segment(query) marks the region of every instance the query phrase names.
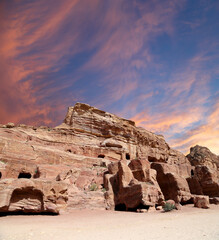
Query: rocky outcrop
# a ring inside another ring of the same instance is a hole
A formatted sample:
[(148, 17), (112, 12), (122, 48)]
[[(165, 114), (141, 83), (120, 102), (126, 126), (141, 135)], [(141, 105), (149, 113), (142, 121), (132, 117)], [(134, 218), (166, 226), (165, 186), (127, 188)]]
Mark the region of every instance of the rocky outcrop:
[(216, 155), (211, 152), (207, 147), (204, 147), (197, 145), (191, 148), (190, 147), (190, 152), (187, 156), (192, 166), (197, 166), (199, 165), (208, 167), (213, 170), (218, 172), (219, 168), (219, 156)]
[(152, 168), (156, 170), (157, 172), (157, 180), (164, 195), (166, 200), (171, 199), (175, 201), (177, 203), (182, 203), (184, 204), (191, 201), (192, 196), (190, 192), (189, 186), (186, 180), (183, 176), (178, 173), (179, 170), (177, 166), (172, 165), (163, 163), (164, 164), (158, 163), (152, 163)]
[[(76, 208), (89, 208), (96, 209), (124, 207), (128, 209), (134, 209), (140, 206), (156, 205), (162, 199), (172, 199), (177, 203), (186, 203), (192, 200), (192, 194), (203, 194), (211, 196), (216, 196), (217, 189), (218, 169), (217, 163), (205, 160), (203, 164), (196, 160), (196, 155), (191, 153), (190, 161), (181, 153), (170, 148), (163, 136), (157, 135), (135, 125), (133, 121), (124, 119), (82, 103), (76, 103), (74, 107), (69, 108), (63, 123), (55, 128), (27, 126), (23, 124), (17, 125), (11, 123), (4, 125), (0, 125), (0, 186), (4, 185), (3, 189), (10, 189), (11, 180), (19, 190), (29, 181), (32, 188), (27, 187), (25, 191), (29, 189), (36, 196), (35, 205), (40, 206), (40, 202), (44, 201), (47, 195), (39, 185), (47, 186), (47, 181), (66, 185), (68, 197), (66, 211)], [(20, 194), (18, 190), (13, 194), (10, 190), (5, 190), (4, 196), (8, 194), (7, 199), (11, 199), (12, 195)], [(9, 201), (5, 206), (11, 209)], [(25, 199), (23, 206), (28, 204)], [(41, 195), (43, 195), (43, 200), (39, 200)], [(48, 206), (45, 201), (42, 206)], [(208, 160), (212, 157), (208, 154)], [(104, 195), (105, 187), (107, 191)]]
[(67, 205), (68, 195), (67, 188), (66, 184), (53, 181), (48, 181), (24, 179), (6, 179), (1, 181), (0, 182), (0, 213), (7, 213), (9, 212), (14, 213), (18, 212), (31, 213), (51, 213), (58, 214), (60, 210), (65, 210)]
[(107, 201), (107, 206), (109, 209), (124, 210), (129, 210), (131, 211), (139, 209), (146, 209), (156, 204), (160, 204), (164, 199), (163, 195), (158, 184), (156, 180), (156, 172), (152, 169), (150, 169), (150, 163), (146, 160), (133, 160), (127, 165), (127, 161), (120, 161), (109, 166), (109, 174), (105, 174), (105, 186), (107, 191), (105, 194)]
[(188, 181), (191, 193), (196, 194), (207, 195), (211, 197), (219, 197), (219, 157), (212, 153), (210, 151), (208, 148), (195, 145), (197, 146), (190, 148), (190, 152), (187, 156), (187, 157), (193, 167), (192, 171), (192, 176), (186, 180)]
[[(64, 121), (65, 122), (56, 128), (59, 129), (71, 129), (78, 134), (76, 136), (83, 136), (83, 144), (84, 150), (83, 154), (89, 153), (89, 156), (97, 157), (100, 154), (111, 160), (126, 160), (138, 158), (150, 158), (151, 160), (162, 161), (166, 161), (168, 158), (170, 148), (165, 141), (163, 136), (152, 133), (142, 128), (136, 127), (133, 121), (124, 119), (85, 104), (77, 103), (74, 107), (70, 107)], [(78, 145), (81, 142), (77, 141)]]

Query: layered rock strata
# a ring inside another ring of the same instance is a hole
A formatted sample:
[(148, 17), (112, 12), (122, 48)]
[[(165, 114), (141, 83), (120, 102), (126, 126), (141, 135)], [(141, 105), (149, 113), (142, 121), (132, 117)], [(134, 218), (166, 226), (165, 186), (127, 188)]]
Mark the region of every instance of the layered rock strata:
[(107, 208), (111, 209), (136, 211), (138, 209), (146, 209), (157, 204), (161, 204), (164, 199), (164, 197), (156, 180), (156, 171), (150, 168), (150, 163), (146, 160), (131, 160), (129, 164), (125, 161), (120, 161), (116, 163), (111, 163), (108, 168), (110, 173), (105, 174), (105, 184), (107, 192), (105, 193)]
[[(192, 200), (192, 194), (206, 194), (212, 192), (202, 189), (209, 189), (204, 187), (204, 180), (194, 178), (194, 172), (198, 172), (198, 167), (193, 164), (181, 153), (170, 148), (163, 136), (157, 135), (135, 125), (134, 121), (126, 120), (83, 103), (78, 103), (69, 108), (63, 123), (55, 128), (26, 126), (22, 124), (15, 126), (14, 124), (0, 125), (0, 182), (1, 190), (7, 192), (11, 180), (20, 190), (24, 178), (32, 187), (33, 191), (41, 191), (44, 197), (48, 195), (47, 186), (47, 181), (66, 185), (68, 197), (66, 211), (76, 208), (96, 208), (103, 209), (108, 208), (112, 209), (121, 204), (127, 208), (135, 208), (141, 205), (155, 205), (162, 199), (172, 199), (177, 203), (186, 203)], [(8, 202), (5, 206), (9, 206), (15, 188), (8, 193)], [(58, 197), (52, 202), (59, 208)], [(215, 188), (210, 195), (217, 196)], [(47, 210), (40, 207), (42, 212)], [(216, 181), (212, 176), (212, 182)], [(196, 186), (200, 186), (200, 192)]]
[(0, 213), (14, 213), (18, 212), (29, 213), (51, 213), (58, 214), (60, 210), (64, 211), (67, 205), (68, 197), (67, 187), (66, 184), (54, 181), (22, 179), (5, 179), (0, 181)]

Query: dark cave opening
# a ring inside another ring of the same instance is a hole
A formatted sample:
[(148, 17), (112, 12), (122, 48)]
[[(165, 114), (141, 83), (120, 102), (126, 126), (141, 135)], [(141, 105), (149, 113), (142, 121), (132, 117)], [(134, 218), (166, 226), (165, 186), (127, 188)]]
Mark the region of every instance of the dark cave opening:
[(124, 203), (122, 204), (117, 204), (115, 207), (115, 211), (124, 211), (133, 212), (137, 212), (138, 209), (145, 209), (147, 210), (151, 207), (148, 205), (139, 204), (137, 207), (133, 208), (127, 208), (125, 204)]
[(137, 212), (138, 209), (146, 209), (147, 210), (151, 207), (148, 205), (139, 204), (137, 207), (133, 208), (128, 208), (127, 211), (133, 212)]
[(126, 205), (124, 204), (119, 204), (115, 205), (115, 211), (126, 211), (127, 209), (126, 210)]
[(22, 172), (20, 174), (19, 172), (18, 178), (25, 178), (30, 179), (31, 178), (31, 174), (30, 173)]

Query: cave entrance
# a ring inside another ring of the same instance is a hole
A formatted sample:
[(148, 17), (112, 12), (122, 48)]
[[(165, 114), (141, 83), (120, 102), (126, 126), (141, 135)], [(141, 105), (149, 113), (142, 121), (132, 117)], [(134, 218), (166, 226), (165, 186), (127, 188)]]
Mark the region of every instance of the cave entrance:
[(130, 160), (130, 154), (128, 153), (126, 153), (126, 159), (129, 160)]
[(2, 177), (2, 173), (0, 171), (0, 180)]
[(191, 176), (194, 176), (194, 170), (192, 168), (191, 172)]
[(99, 156), (98, 154), (98, 158), (105, 158), (105, 155), (104, 154), (100, 154)]
[(19, 172), (18, 178), (25, 178), (30, 179), (31, 178), (31, 174), (30, 173), (22, 172), (20, 174)]
[(122, 204), (117, 204), (115, 207), (115, 211), (126, 211), (133, 212), (137, 212), (138, 209), (145, 209), (147, 210), (151, 207), (148, 205), (144, 205), (140, 203), (137, 207), (133, 208), (127, 208), (125, 204), (124, 203)]
[(28, 213), (38, 213), (42, 212), (44, 208), (43, 199), (43, 194), (40, 190), (34, 189), (31, 187), (28, 187), (20, 189), (15, 189), (12, 194), (8, 211), (11, 212), (16, 212), (21, 213), (19, 212)]
[(127, 211), (133, 212), (137, 212), (138, 209), (146, 209), (148, 212), (148, 209), (151, 207), (148, 205), (143, 205), (141, 202), (137, 207), (133, 208), (128, 208)]

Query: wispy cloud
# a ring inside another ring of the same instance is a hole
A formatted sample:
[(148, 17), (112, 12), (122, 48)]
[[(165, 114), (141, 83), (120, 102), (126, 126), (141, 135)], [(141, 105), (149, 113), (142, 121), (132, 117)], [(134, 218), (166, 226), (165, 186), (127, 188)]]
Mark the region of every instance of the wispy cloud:
[[(214, 10), (214, 3), (201, 2), (199, 8), (195, 9), (192, 16), (189, 1), (167, 0), (133, 1), (69, 0), (27, 1), (1, 1), (0, 6), (0, 74), (1, 78), (0, 95), (0, 122), (4, 123), (10, 121), (20, 123), (57, 125), (63, 119), (67, 107), (77, 101), (83, 101), (125, 117), (134, 119), (137, 124), (143, 126), (147, 129), (164, 134), (172, 145), (178, 149), (186, 152), (191, 145), (196, 143), (205, 144), (217, 151), (216, 139), (218, 138), (216, 125), (218, 102), (214, 102), (218, 93), (216, 88), (218, 53), (217, 35), (211, 29), (216, 21), (208, 22), (209, 12)], [(189, 9), (189, 16), (183, 16), (185, 8)]]
[[(180, 4), (176, 1), (168, 2), (170, 1), (151, 1), (147, 3), (142, 3), (138, 1), (134, 1), (126, 6), (125, 1), (111, 2), (111, 7), (107, 13), (103, 21), (103, 26), (107, 28), (99, 33), (109, 36), (105, 41), (101, 43), (96, 52), (87, 63), (83, 66), (83, 70), (92, 71), (101, 71), (103, 77), (99, 80), (101, 84), (105, 86), (106, 91), (104, 92), (105, 104), (114, 102), (128, 95), (141, 86), (139, 79), (140, 79), (139, 70), (143, 69), (145, 72), (152, 64), (156, 65), (153, 60), (153, 55), (150, 51), (149, 48), (151, 41), (161, 34), (167, 33), (170, 34), (173, 30), (173, 19), (183, 4), (183, 0)], [(106, 34), (106, 31), (111, 34)]]
[[(132, 118), (137, 124), (155, 132), (164, 134), (172, 146), (184, 152), (188, 151), (190, 146), (197, 144), (205, 145), (209, 147), (217, 153), (219, 150), (217, 144), (213, 144), (217, 138), (216, 126), (218, 117), (218, 104), (214, 105), (214, 110), (209, 117), (209, 112), (212, 108), (210, 99), (211, 95), (210, 86), (210, 81), (212, 72), (208, 70), (204, 67), (209, 58), (206, 58), (202, 55), (198, 55), (187, 61), (187, 65), (184, 68), (175, 70), (168, 80), (164, 82), (159, 82), (160, 92), (164, 93), (159, 102), (154, 106), (147, 105), (143, 111), (137, 114)], [(157, 108), (158, 110), (152, 111)]]
[[(0, 45), (1, 61), (0, 71), (1, 73), (1, 84), (0, 109), (1, 121), (6, 122), (9, 118), (10, 121), (19, 122), (23, 121), (28, 123), (37, 124), (52, 124), (54, 120), (51, 116), (56, 112), (57, 114), (55, 121), (61, 121), (61, 117), (59, 112), (63, 113), (67, 103), (75, 98), (70, 94), (66, 94), (64, 98), (59, 93), (64, 89), (66, 89), (74, 83), (74, 79), (66, 80), (61, 77), (58, 79), (59, 83), (57, 84), (57, 79), (48, 78), (49, 74), (55, 75), (63, 66), (68, 63), (69, 52), (73, 55), (80, 51), (79, 45), (80, 39), (76, 30), (73, 34), (70, 30), (62, 32), (65, 24), (67, 24), (79, 1), (75, 0), (71, 1), (66, 0), (62, 2), (58, 1), (47, 1), (47, 5), (44, 1), (24, 2), (22, 5), (15, 1), (12, 7), (9, 2), (2, 5), (1, 30)], [(78, 28), (77, 23), (72, 26)]]
[(183, 152), (188, 152), (189, 148), (189, 147), (193, 146), (197, 144), (199, 145), (208, 147), (210, 150), (219, 155), (219, 140), (218, 142), (219, 136), (219, 124), (218, 126), (219, 120), (219, 101), (218, 99), (213, 107), (213, 111), (210, 114), (206, 119), (206, 123), (201, 125), (186, 132), (183, 136), (178, 139), (174, 139), (172, 142), (172, 146), (179, 149), (185, 151)]

